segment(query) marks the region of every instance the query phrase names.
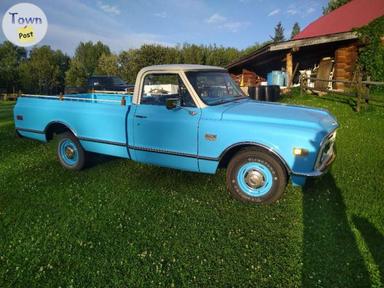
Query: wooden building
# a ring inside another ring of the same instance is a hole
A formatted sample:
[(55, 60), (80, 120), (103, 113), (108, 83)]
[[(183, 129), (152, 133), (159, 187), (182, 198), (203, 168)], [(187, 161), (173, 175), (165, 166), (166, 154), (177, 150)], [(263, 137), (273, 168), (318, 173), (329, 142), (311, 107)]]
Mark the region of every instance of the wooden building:
[[(235, 75), (241, 74), (244, 69), (251, 71), (265, 78), (270, 71), (284, 69), (287, 73), (288, 83), (294, 83), (298, 81), (298, 70), (309, 70), (322, 65), (326, 67), (323, 71), (328, 71), (328, 74), (323, 72), (324, 75), (316, 75), (320, 78), (329, 79), (330, 74), (335, 80), (352, 80), (360, 45), (357, 35), (353, 30), (363, 26), (384, 15), (384, 0), (353, 0), (326, 15), (325, 15), (312, 22), (301, 32), (291, 40), (275, 44), (269, 44), (231, 63), (227, 67), (229, 72)], [(343, 89), (344, 85), (341, 83), (335, 83), (333, 89)]]

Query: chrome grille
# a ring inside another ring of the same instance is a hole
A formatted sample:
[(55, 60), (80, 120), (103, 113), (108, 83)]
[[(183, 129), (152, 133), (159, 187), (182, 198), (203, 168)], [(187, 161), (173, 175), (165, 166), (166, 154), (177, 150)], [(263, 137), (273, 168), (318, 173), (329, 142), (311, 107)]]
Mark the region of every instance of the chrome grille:
[(334, 131), (334, 132), (327, 136), (326, 139), (324, 139), (320, 150), (318, 156), (316, 163), (316, 169), (319, 169), (327, 160), (331, 158), (334, 152), (334, 145), (336, 137), (336, 131)]

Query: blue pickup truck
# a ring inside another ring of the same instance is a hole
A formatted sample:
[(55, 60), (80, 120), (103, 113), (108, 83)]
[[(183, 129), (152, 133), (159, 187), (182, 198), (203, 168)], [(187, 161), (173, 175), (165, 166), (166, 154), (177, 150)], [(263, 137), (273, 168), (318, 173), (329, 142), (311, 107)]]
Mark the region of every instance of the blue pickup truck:
[(255, 203), (270, 203), (280, 199), (289, 179), (295, 185), (303, 185), (307, 177), (319, 176), (325, 173), (335, 158), (334, 145), (338, 124), (335, 118), (327, 110), (281, 104), (255, 101), (244, 95), (225, 69), (219, 67), (196, 65), (160, 65), (143, 68), (138, 74), (133, 95), (105, 94), (71, 94), (59, 96), (24, 95), (18, 99), (14, 111), (15, 129), (20, 136), (47, 142), (57, 135), (59, 139), (57, 149), (58, 160), (66, 169), (79, 170), (83, 168), (91, 152), (126, 158), (139, 162), (189, 171), (213, 174), (220, 168), (226, 168), (226, 185), (231, 194), (241, 201)]

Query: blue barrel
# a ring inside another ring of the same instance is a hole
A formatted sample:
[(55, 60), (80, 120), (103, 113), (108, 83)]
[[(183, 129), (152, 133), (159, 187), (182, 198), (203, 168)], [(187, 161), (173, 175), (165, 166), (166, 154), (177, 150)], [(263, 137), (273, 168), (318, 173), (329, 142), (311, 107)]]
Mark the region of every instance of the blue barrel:
[(282, 71), (271, 71), (271, 72), (267, 74), (267, 79), (268, 85), (273, 85), (284, 86), (286, 78), (286, 73)]

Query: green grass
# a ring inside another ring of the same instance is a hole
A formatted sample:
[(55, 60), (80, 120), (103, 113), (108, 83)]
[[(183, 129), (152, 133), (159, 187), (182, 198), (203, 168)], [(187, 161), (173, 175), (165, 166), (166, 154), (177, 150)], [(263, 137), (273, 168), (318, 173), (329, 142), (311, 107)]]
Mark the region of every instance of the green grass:
[(360, 113), (354, 113), (348, 99), (341, 96), (327, 96), (320, 98), (297, 95), (293, 98), (285, 97), (284, 102), (324, 107), (336, 115), (341, 125), (337, 137), (338, 158), (328, 174), (309, 183), (302, 189), (289, 186), (282, 200), (273, 205), (265, 206), (246, 205), (232, 199), (225, 190), (224, 171), (214, 176), (190, 173), (138, 164), (121, 159), (98, 157), (90, 168), (80, 172), (66, 171), (59, 165), (55, 155), (55, 140), (48, 145), (25, 139), (15, 138), (12, 117), (12, 103), (0, 103), (0, 287), (94, 287), (116, 286), (121, 287), (153, 286), (198, 287), (214, 286), (283, 287), (384, 287), (384, 107), (372, 106)]

